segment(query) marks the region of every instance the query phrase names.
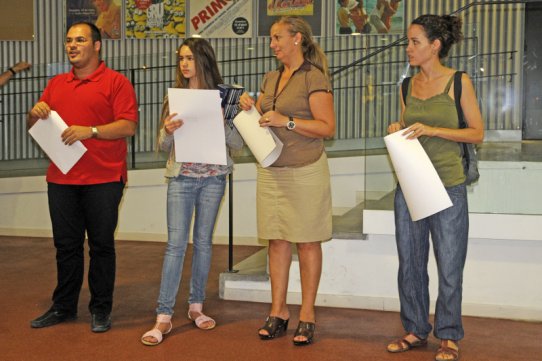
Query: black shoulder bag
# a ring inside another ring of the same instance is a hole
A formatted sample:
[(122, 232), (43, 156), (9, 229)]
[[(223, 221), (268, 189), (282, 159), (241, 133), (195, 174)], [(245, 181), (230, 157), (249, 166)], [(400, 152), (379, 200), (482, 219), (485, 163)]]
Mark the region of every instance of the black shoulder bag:
[[(478, 162), (475, 145), (471, 143), (459, 143), (462, 155), (462, 160), (464, 171), (466, 177), (465, 184), (469, 185), (475, 182), (479, 179)], [(462, 89), (461, 77), (463, 72), (461, 71), (457, 71), (454, 75), (454, 94), (456, 109), (458, 117), (459, 127), (461, 129), (468, 127), (464, 121), (464, 117), (460, 102)], [(406, 106), (406, 98), (411, 77), (408, 77), (403, 80), (401, 87), (403, 98)]]

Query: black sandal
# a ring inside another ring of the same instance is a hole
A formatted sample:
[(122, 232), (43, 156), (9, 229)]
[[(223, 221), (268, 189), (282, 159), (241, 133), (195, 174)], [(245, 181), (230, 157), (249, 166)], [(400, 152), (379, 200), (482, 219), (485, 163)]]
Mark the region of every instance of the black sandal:
[[(293, 341), (294, 345), (298, 346), (302, 346), (311, 344), (313, 340), (315, 328), (315, 323), (309, 322), (300, 321), (297, 328), (296, 332), (295, 332)], [(301, 341), (294, 340), (297, 336), (302, 336), (306, 338), (305, 340)]]
[(281, 336), (285, 334), (287, 329), (289, 320), (285, 320), (279, 317), (269, 316), (266, 320), (265, 324), (258, 331), (264, 330), (268, 333), (267, 335), (258, 333), (261, 340), (269, 340)]

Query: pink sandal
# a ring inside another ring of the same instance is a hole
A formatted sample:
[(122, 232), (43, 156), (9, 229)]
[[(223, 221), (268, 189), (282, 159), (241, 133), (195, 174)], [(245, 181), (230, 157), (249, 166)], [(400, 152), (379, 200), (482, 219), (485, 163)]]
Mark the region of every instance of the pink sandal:
[[(194, 303), (189, 305), (188, 315), (188, 319), (194, 322), (197, 327), (203, 330), (210, 330), (216, 327), (216, 321), (202, 313), (203, 304), (199, 303)], [(198, 313), (201, 315), (199, 316), (194, 319), (193, 320), (190, 314), (191, 312)], [(210, 322), (211, 324), (209, 326), (205, 327), (201, 326), (206, 322)]]
[[(157, 316), (156, 323), (153, 329), (145, 333), (141, 338), (141, 342), (145, 345), (150, 346), (154, 346), (159, 344), (163, 341), (163, 336), (168, 334), (172, 330), (171, 315), (158, 314)], [(161, 332), (158, 328), (158, 323), (169, 323), (169, 327), (166, 332)], [(157, 341), (153, 342), (144, 339), (148, 337), (152, 337)]]

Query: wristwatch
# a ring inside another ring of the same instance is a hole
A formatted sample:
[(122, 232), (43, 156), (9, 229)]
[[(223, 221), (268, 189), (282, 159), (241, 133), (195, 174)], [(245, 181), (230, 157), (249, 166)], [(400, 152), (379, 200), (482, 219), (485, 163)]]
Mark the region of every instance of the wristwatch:
[(289, 130), (291, 131), (295, 129), (296, 125), (296, 124), (292, 116), (289, 116), (289, 120), (286, 125), (287, 130)]
[(93, 126), (91, 128), (92, 134), (92, 138), (98, 138), (99, 131), (98, 131), (97, 127)]

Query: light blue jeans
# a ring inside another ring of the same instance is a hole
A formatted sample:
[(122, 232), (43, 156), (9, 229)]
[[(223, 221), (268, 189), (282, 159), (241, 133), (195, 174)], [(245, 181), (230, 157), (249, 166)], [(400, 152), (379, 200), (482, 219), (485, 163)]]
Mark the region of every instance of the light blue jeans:
[(225, 189), (226, 175), (195, 178), (180, 175), (169, 181), (167, 195), (167, 211), (168, 241), (165, 252), (160, 290), (156, 314), (172, 315), (181, 279), (185, 253), (189, 239), (191, 221), (194, 213), (192, 270), (191, 277), (189, 303), (203, 303), (205, 296), (205, 290), (211, 262), (212, 248), (212, 239), (215, 223), (219, 208)]
[(432, 329), (429, 319), (429, 278), (427, 268), (429, 252), (429, 233), (431, 237), (438, 271), (438, 296), (436, 306), (434, 336), (442, 339), (461, 340), (464, 336), (464, 331), (462, 325), (461, 312), (463, 271), (467, 252), (468, 234), (468, 207), (466, 189), (465, 184), (445, 188), (454, 206), (423, 219), (415, 222), (411, 220), (401, 188), (398, 185), (395, 196), (395, 215), (396, 239), (399, 258), (398, 284), (401, 307), (401, 319), (406, 332), (413, 333), (419, 337), (426, 338)]

